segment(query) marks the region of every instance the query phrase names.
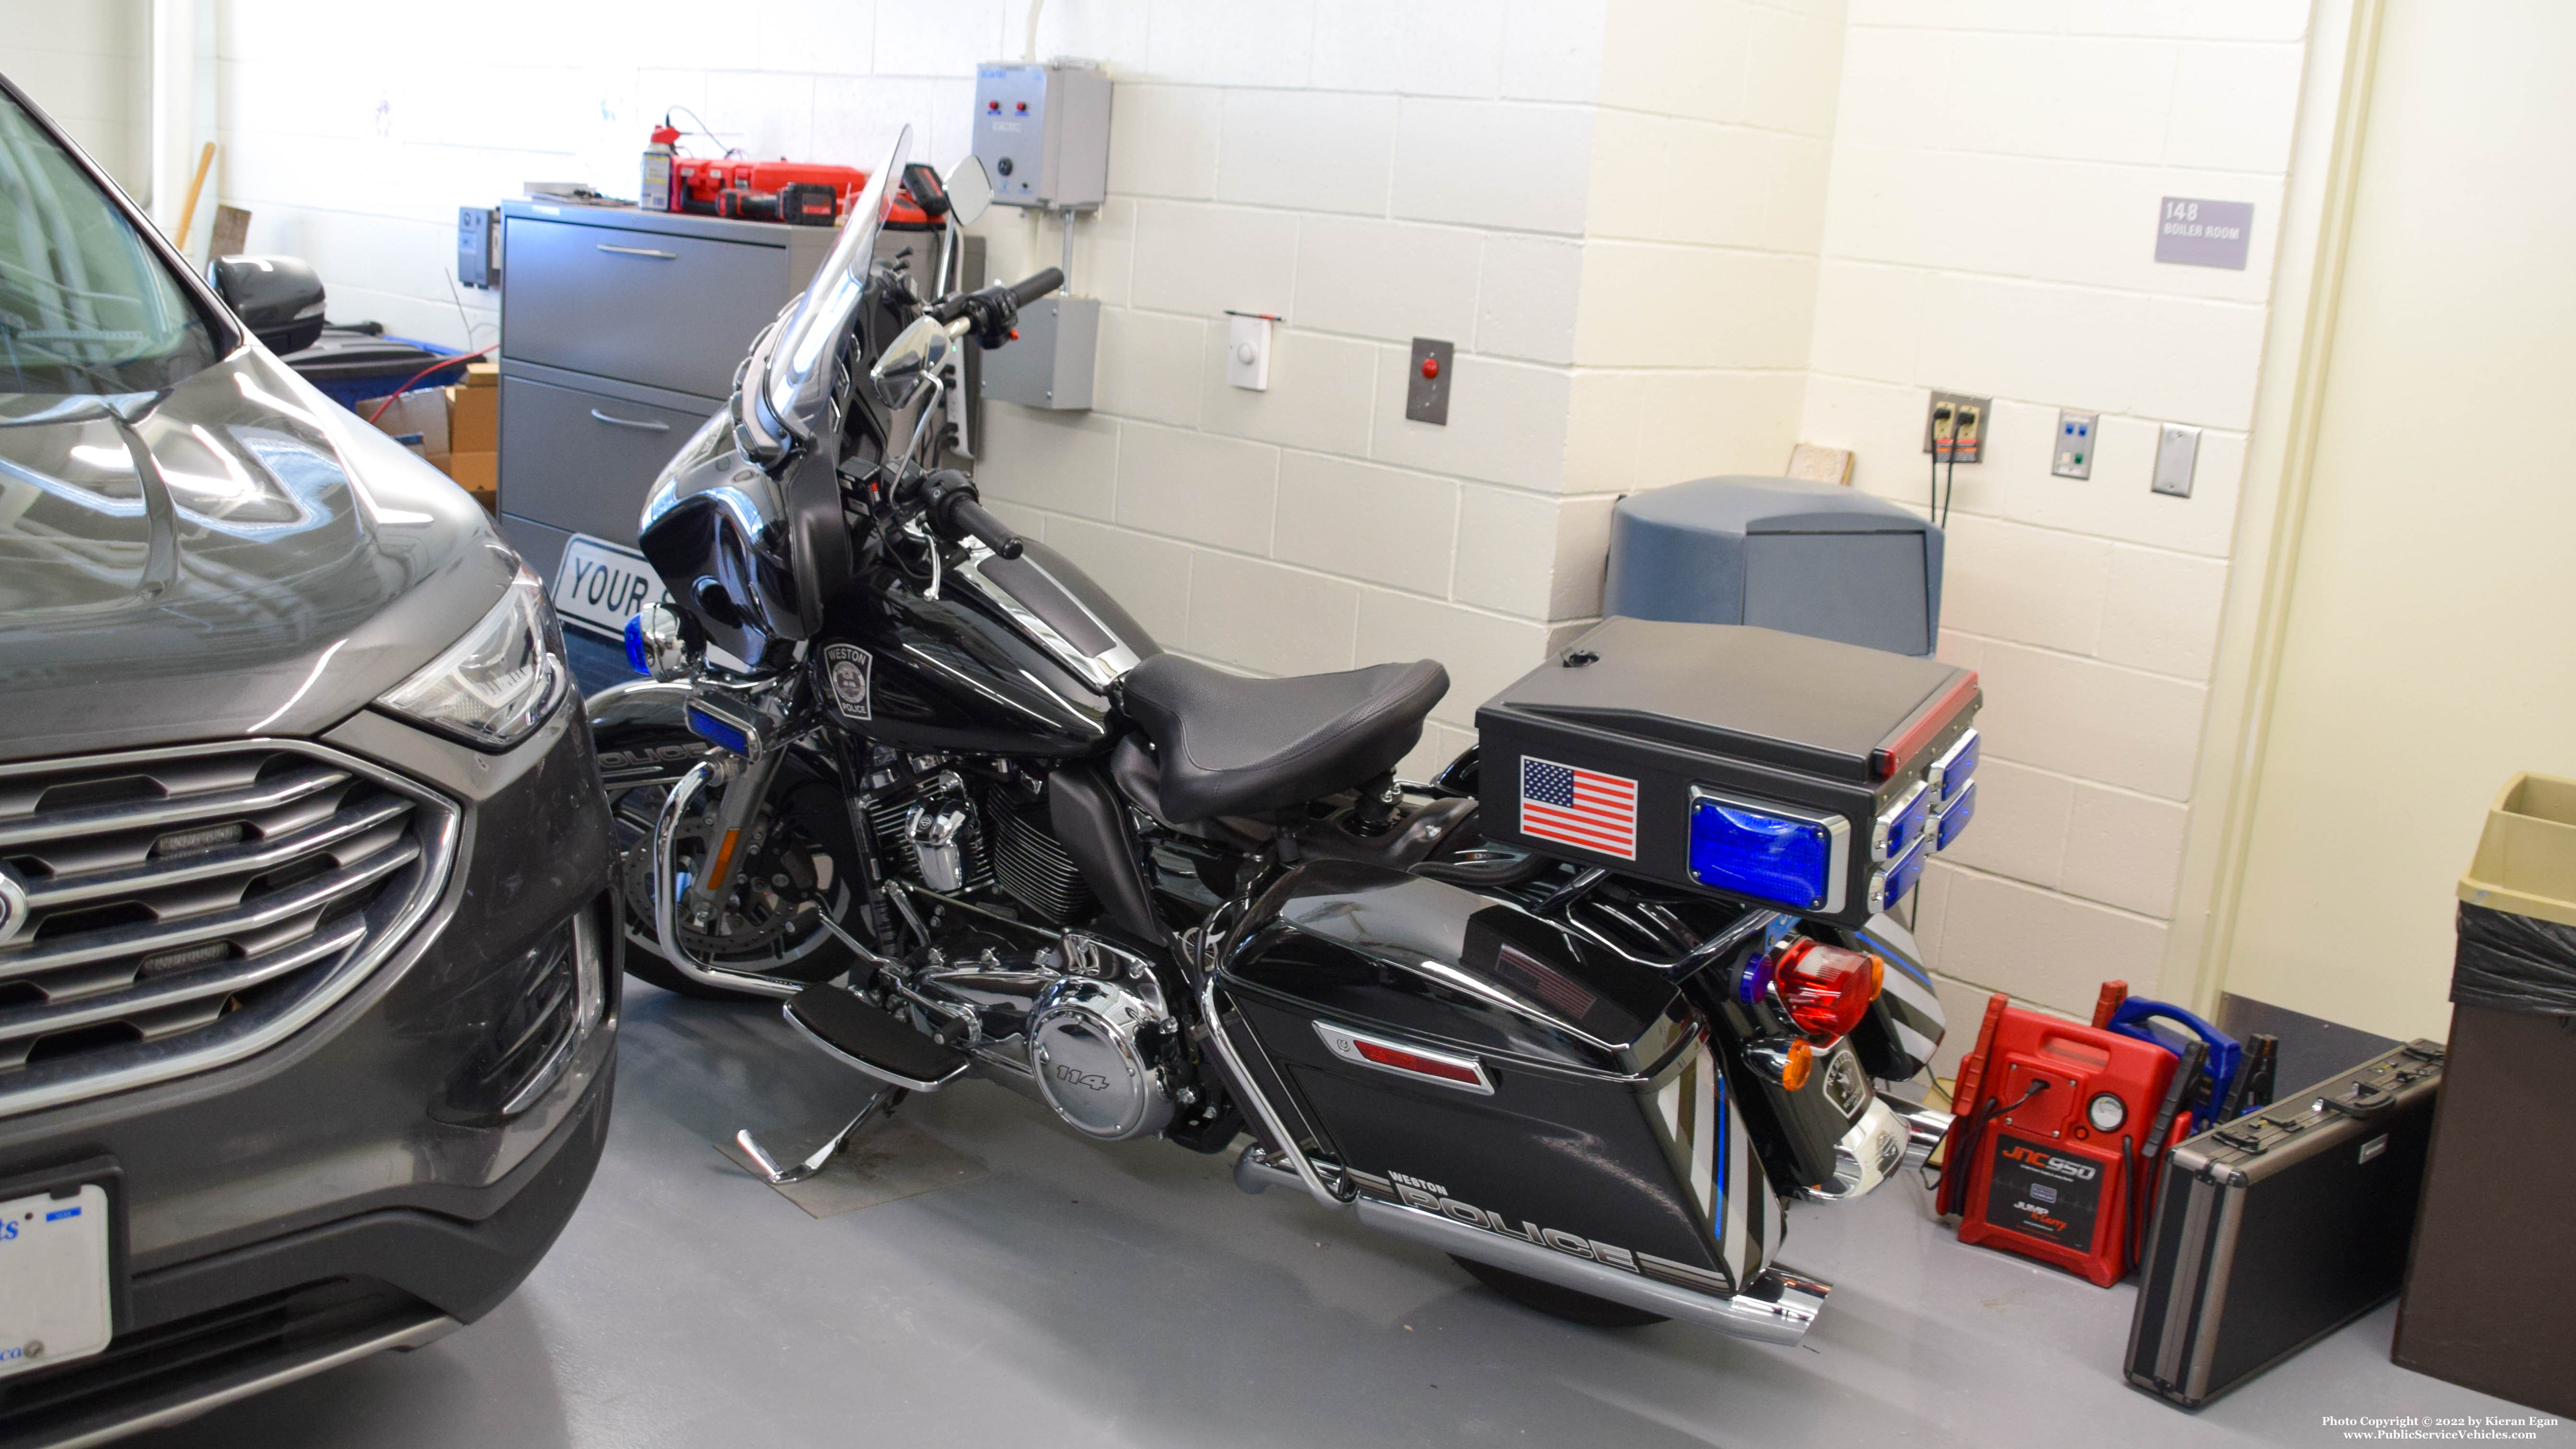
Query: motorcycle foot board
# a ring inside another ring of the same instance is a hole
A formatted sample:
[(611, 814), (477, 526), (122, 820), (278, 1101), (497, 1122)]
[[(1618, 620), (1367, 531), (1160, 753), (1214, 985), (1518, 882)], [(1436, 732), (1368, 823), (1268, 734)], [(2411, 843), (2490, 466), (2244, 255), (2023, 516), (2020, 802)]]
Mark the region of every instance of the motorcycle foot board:
[(972, 1057), (934, 1041), (892, 1014), (839, 987), (821, 985), (806, 988), (782, 1007), (782, 1014), (793, 1028), (828, 1055), (869, 1076), (910, 1091), (934, 1092), (972, 1069)]

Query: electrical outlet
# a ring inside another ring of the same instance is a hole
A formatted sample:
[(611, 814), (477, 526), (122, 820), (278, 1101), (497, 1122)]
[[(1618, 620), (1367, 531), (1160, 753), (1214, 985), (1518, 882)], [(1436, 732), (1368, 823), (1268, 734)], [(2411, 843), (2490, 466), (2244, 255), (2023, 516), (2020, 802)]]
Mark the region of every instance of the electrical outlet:
[(2060, 410), (2051, 474), (2072, 479), (2089, 479), (2092, 469), (2099, 425), (2099, 414), (2081, 413)]
[(2155, 493), (2184, 498), (2191, 495), (2200, 428), (2168, 424), (2160, 426), (2158, 448), (2150, 487)]
[(1937, 391), (1932, 392), (1925, 429), (1923, 451), (1942, 461), (1972, 464), (1981, 463), (1984, 432), (1992, 413), (1992, 398)]

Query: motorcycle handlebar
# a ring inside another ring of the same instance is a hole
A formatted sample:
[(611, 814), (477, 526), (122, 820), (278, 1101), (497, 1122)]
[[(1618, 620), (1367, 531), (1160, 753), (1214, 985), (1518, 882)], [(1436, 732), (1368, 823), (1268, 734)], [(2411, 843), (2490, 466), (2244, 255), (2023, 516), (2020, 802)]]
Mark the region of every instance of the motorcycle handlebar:
[(934, 529), (952, 537), (963, 536), (980, 540), (1000, 558), (1017, 559), (1023, 554), (1024, 542), (1009, 526), (981, 506), (973, 483), (960, 473), (943, 470), (925, 479), (927, 497), (925, 510)]
[(1062, 287), (1064, 275), (1060, 269), (1049, 267), (1017, 283), (992, 285), (970, 293), (960, 293), (943, 299), (925, 309), (928, 315), (946, 324), (965, 318), (980, 342), (989, 349), (1007, 340), (1020, 309)]
[(959, 495), (948, 506), (947, 519), (952, 527), (983, 542), (998, 556), (1004, 559), (1018, 559), (1024, 551), (1024, 541), (1000, 519), (987, 511), (971, 496)]
[(1059, 268), (1049, 267), (1015, 284), (1009, 286), (1008, 290), (1016, 306), (1024, 307), (1055, 291), (1064, 284), (1064, 274)]

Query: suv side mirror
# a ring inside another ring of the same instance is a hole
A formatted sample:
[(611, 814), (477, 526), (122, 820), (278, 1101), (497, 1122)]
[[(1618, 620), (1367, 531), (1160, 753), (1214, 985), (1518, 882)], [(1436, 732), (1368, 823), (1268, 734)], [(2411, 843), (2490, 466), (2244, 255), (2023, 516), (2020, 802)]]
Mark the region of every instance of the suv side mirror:
[(231, 256), (213, 259), (207, 269), (207, 281), (244, 324), (264, 344), (281, 356), (313, 346), (324, 330), (326, 291), (314, 269), (302, 259), (284, 256)]

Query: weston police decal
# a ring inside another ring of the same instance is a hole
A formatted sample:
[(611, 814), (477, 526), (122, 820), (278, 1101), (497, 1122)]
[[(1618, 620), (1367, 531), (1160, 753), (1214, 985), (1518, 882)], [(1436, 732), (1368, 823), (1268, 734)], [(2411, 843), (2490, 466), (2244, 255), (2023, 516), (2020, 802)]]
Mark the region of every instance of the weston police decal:
[(1705, 1293), (1724, 1295), (1734, 1291), (1734, 1283), (1722, 1272), (1671, 1260), (1508, 1216), (1453, 1198), (1442, 1184), (1397, 1171), (1381, 1177), (1355, 1169), (1345, 1169), (1352, 1182), (1364, 1193), (1417, 1210), (1436, 1213), (1462, 1224), (1614, 1268)]
[(873, 657), (867, 650), (851, 644), (832, 644), (825, 647), (823, 658), (825, 679), (836, 707), (844, 717), (859, 720), (872, 719), (871, 674)]

